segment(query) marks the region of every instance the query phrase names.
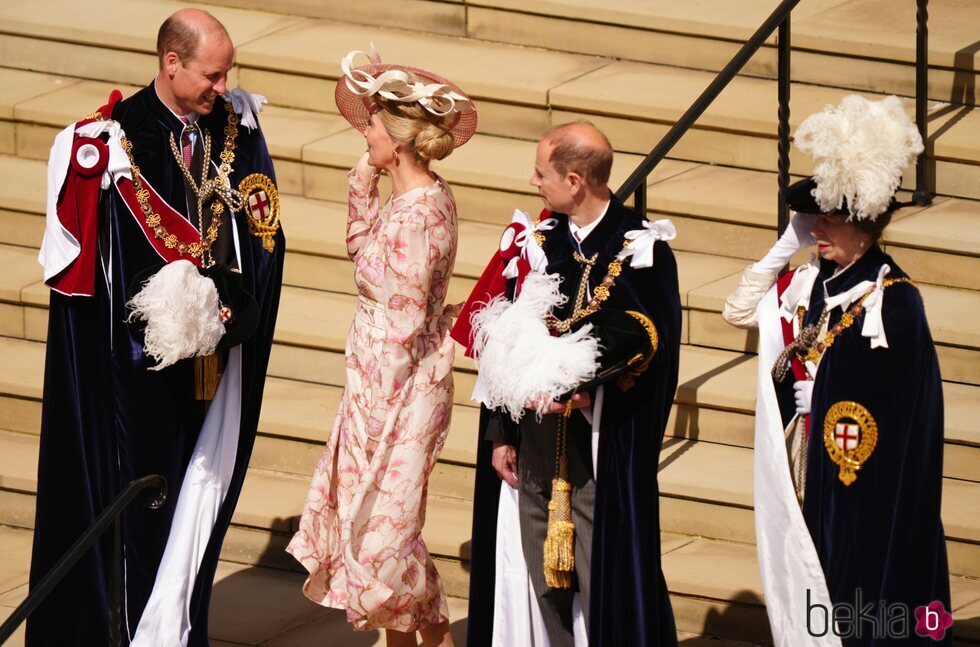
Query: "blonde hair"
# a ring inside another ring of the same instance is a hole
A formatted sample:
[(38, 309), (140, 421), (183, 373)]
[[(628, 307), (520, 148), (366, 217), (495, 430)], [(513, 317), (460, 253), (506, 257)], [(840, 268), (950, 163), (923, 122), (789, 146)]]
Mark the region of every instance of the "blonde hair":
[(416, 102), (407, 103), (388, 100), (375, 96), (375, 103), (380, 108), (378, 113), (386, 130), (393, 141), (402, 146), (408, 154), (412, 155), (422, 163), (427, 165), (430, 160), (442, 160), (451, 153), (454, 147), (454, 141), (451, 131), (451, 127), (457, 115), (438, 116), (431, 113)]

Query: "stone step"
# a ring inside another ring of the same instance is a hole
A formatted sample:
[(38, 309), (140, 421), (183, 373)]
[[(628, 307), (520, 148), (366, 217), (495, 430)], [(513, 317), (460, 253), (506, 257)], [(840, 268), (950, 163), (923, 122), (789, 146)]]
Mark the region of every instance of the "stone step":
[[(755, 362), (753, 358), (705, 348), (684, 347), (681, 357), (678, 391), (665, 434), (676, 441), (695, 440), (747, 448), (753, 446)], [(319, 457), (334, 419), (342, 388), (343, 376), (341, 372), (333, 385), (273, 377), (267, 379), (264, 403), (252, 465), (308, 476)], [(44, 345), (7, 339), (0, 342), (6, 356), (17, 360), (10, 366), (22, 368), (21, 372), (0, 377), (0, 428), (36, 434), (39, 428)], [(946, 381), (944, 385), (946, 431), (944, 473), (947, 477), (970, 481), (980, 480), (976, 467), (980, 458), (980, 388)], [(441, 459), (446, 463), (474, 465), (477, 439), (478, 412), (469, 401), (465, 385), (458, 385), (451, 427)], [(465, 380), (470, 380), (469, 374), (456, 374)]]
[[(719, 316), (725, 298), (735, 288), (742, 263), (733, 260), (679, 252), (682, 304), (687, 312), (681, 343), (745, 351), (755, 350), (755, 333), (727, 326)], [(350, 294), (288, 286), (284, 288), (275, 338), (279, 346), (288, 346), (279, 353), (283, 360), (305, 350), (311, 359), (323, 351), (342, 352), (357, 298)], [(922, 284), (921, 288), (944, 379), (980, 385), (980, 334), (972, 324), (980, 317), (980, 292)], [(28, 248), (0, 245), (0, 263), (18, 268), (0, 276), (0, 285), (7, 286), (0, 297), (0, 315), (9, 334), (43, 342), (47, 333), (46, 310), (48, 291), (40, 282), (40, 269)], [(274, 352), (270, 374), (331, 384), (343, 384), (325, 379), (324, 366), (310, 366), (309, 362), (290, 366), (288, 375), (277, 373), (277, 356)], [(331, 279), (317, 279), (319, 287), (340, 287), (350, 291), (350, 275), (337, 267)], [(462, 300), (471, 288), (472, 279), (456, 278), (450, 300)], [(471, 367), (472, 363), (463, 359), (461, 349), (457, 349), (457, 368)], [(299, 280), (311, 273), (301, 271)], [(309, 368), (319, 369), (316, 373), (308, 372)]]
[[(628, 62), (616, 62), (553, 89), (550, 95), (553, 122), (557, 123), (578, 118), (588, 118), (604, 131), (617, 150), (644, 154), (651, 143), (659, 140), (714, 77), (709, 73)], [(731, 83), (671, 152), (672, 157), (693, 161), (771, 171), (776, 170), (776, 85), (772, 80), (739, 77)], [(980, 197), (976, 182), (980, 158), (972, 149), (980, 123), (980, 112), (971, 107), (950, 107), (943, 104), (931, 104), (930, 112), (930, 143), (935, 159), (928, 163), (935, 172), (938, 193), (975, 198)], [(829, 104), (836, 105), (848, 91), (825, 87), (793, 84), (791, 130), (809, 115)], [(793, 173), (806, 174), (812, 171), (812, 159), (791, 146), (791, 168)], [(903, 186), (914, 186), (914, 174), (908, 173)], [(912, 101), (906, 101), (907, 110), (913, 109)], [(871, 100), (878, 95), (863, 93)]]
[[(239, 44), (233, 81), (267, 94), (273, 104), (332, 113), (331, 86), (340, 73), (338, 61), (343, 54), (372, 40), (379, 42), (388, 60), (407, 60), (437, 67), (480, 100), (481, 132), (533, 140), (550, 124), (587, 116), (605, 130), (618, 150), (646, 154), (714, 76), (710, 72), (541, 50), (483, 41), (382, 29), (384, 40), (379, 39), (379, 28), (221, 8), (218, 12)], [(136, 85), (146, 83), (154, 74), (152, 34), (115, 36), (97, 19), (66, 8), (65, 17), (47, 21), (19, 7), (0, 9), (0, 17), (11, 27), (0, 39), (0, 52), (9, 53), (11, 67)], [(769, 79), (738, 77), (673, 151), (673, 157), (701, 162), (775, 171), (775, 82)], [(980, 116), (974, 108), (935, 104), (930, 125), (938, 192), (945, 194), (980, 198), (980, 137)], [(793, 89), (793, 127), (808, 114), (840, 99), (846, 90), (797, 83)], [(148, 6), (151, 16), (182, 6), (165, 0), (126, 2), (126, 13)], [(794, 151), (793, 171), (809, 173), (811, 162)], [(54, 15), (61, 4), (70, 5), (70, 0), (55, 0)], [(121, 57), (120, 45), (132, 48)]]
[[(747, 647), (771, 643), (753, 546), (733, 542), (709, 540), (666, 533), (662, 536), (663, 566), (682, 647)], [(342, 612), (321, 609), (309, 603), (301, 594), (303, 573), (227, 560), (220, 562), (214, 588), (210, 625), (213, 645), (255, 645), (289, 647), (332, 641), (347, 644), (353, 638)], [(0, 568), (0, 619), (5, 618), (25, 597), (32, 531), (0, 526), (0, 548), (14, 559), (5, 560)], [(980, 586), (975, 579), (951, 576), (952, 609), (958, 646), (980, 638)], [(449, 602), (454, 637), (461, 645), (465, 632), (467, 601), (451, 596)], [(384, 645), (376, 631), (358, 635), (358, 645)], [(7, 645), (23, 646), (23, 629)], [(436, 563), (444, 577), (444, 564)]]
[[(753, 543), (755, 530), (752, 491), (752, 449), (687, 439), (673, 438), (666, 441), (660, 459), (661, 527), (669, 531)], [(260, 438), (235, 521), (239, 526), (281, 533), (295, 532), (295, 519), (301, 512), (304, 492), (321, 451), (321, 443), (305, 443), (299, 448), (268, 438)], [(432, 552), (448, 558), (467, 559), (466, 545), (470, 524), (474, 472), (468, 464), (439, 463), (430, 480), (431, 520), (446, 518), (456, 521), (434, 521)], [(947, 478), (944, 483), (944, 524), (949, 546), (951, 572), (980, 577), (980, 521), (973, 512), (980, 503), (980, 483)], [(32, 434), (5, 432), (0, 434), (4, 458), (0, 465), (0, 488), (20, 493), (31, 493), (36, 482), (32, 466), (36, 464), (37, 438)], [(292, 449), (292, 461), (285, 464), (277, 449)], [(281, 488), (301, 490), (300, 494), (286, 495)], [(269, 453), (279, 456), (270, 462)], [(280, 403), (270, 414), (274, 418)]]
[[(578, 0), (486, 0), (464, 7), (462, 3), (420, 2), (401, 3), (397, 12), (384, 11), (394, 0), (360, 3), (356, 8), (339, 1), (295, 0), (274, 9), (282, 13), (423, 31), (548, 49), (715, 71), (720, 70), (770, 13), (775, 4), (761, 0), (734, 5), (724, 0), (694, 3), (638, 2), (627, 0), (612, 2), (582, 2)], [(881, 91), (911, 96), (915, 94), (915, 6), (911, 3), (896, 5), (885, 0), (862, 0), (858, 2), (824, 1), (801, 3), (792, 13), (792, 77), (798, 81), (869, 91)], [(980, 20), (975, 6), (966, 7), (951, 0), (934, 1), (929, 8), (930, 97), (939, 100), (960, 99), (965, 102), (976, 102), (970, 90), (975, 84), (974, 54), (970, 48), (976, 36), (967, 26)], [(777, 65), (774, 36), (745, 66), (743, 74), (774, 79)], [(268, 11), (268, 5), (260, 0), (206, 0), (209, 4)]]
[[(741, 413), (751, 414), (754, 408), (755, 360), (750, 356), (695, 346), (721, 346), (742, 351), (755, 349), (755, 336), (725, 324), (718, 313), (737, 280), (736, 263), (699, 254), (679, 253), (682, 298), (686, 316), (680, 385), (677, 397), (678, 406), (671, 427), (679, 435), (710, 432), (716, 421), (723, 436), (715, 441), (751, 446), (751, 418), (733, 415), (723, 409), (737, 408)], [(349, 294), (285, 287), (270, 375), (339, 386), (344, 383), (342, 353), (356, 298)], [(980, 366), (975, 360), (978, 343), (971, 329), (980, 301), (976, 293), (922, 286), (946, 383), (947, 425), (956, 452), (972, 453), (971, 446), (979, 444), (976, 388), (965, 384), (952, 384), (959, 379), (976, 385)], [(0, 245), (0, 328), (9, 336), (41, 341), (46, 337), (46, 309), (48, 290), (39, 283), (40, 271), (31, 249)], [(467, 405), (472, 382), (472, 362), (457, 355), (457, 403)], [(712, 380), (719, 382), (715, 400), (702, 401), (696, 393), (710, 387)], [(706, 385), (699, 382), (702, 375), (713, 375)], [(697, 422), (695, 412), (708, 418)]]
[[(573, 0), (491, 0), (467, 11), (467, 36), (546, 48), (716, 71), (720, 70), (772, 11), (776, 4), (763, 1), (744, 2), (736, 6), (722, 0), (697, 3), (636, 2), (584, 3)], [(792, 79), (799, 81), (869, 91), (914, 95), (915, 28), (916, 20), (914, 4), (895, 5), (884, 0), (861, 0), (857, 2), (824, 1), (800, 3), (792, 13)], [(959, 3), (943, 1), (930, 4), (930, 97), (941, 100), (965, 96), (967, 101), (975, 100), (966, 89), (975, 75), (971, 45), (975, 41)], [(775, 37), (770, 37), (766, 45), (747, 64), (742, 74), (775, 78), (776, 66)]]
[[(650, 218), (670, 217), (682, 233), (675, 242), (676, 249), (749, 259), (759, 258), (770, 246), (776, 231), (773, 207), (777, 179), (774, 173), (665, 160), (648, 180)], [(346, 173), (363, 148), (363, 140), (340, 117), (270, 106), (263, 115), (263, 123), (276, 164), (281, 191), (317, 200), (296, 200), (284, 195), (283, 222), (290, 229), (292, 220), (318, 218), (324, 201), (346, 202)], [(980, 204), (972, 201), (938, 198), (930, 209), (911, 207), (901, 210), (884, 236), (885, 247), (921, 281), (971, 289), (980, 287), (973, 278), (980, 269)], [(533, 214), (540, 209), (540, 200), (527, 182), (535, 145), (531, 142), (478, 135), (466, 146), (436, 167), (453, 184), (462, 220), (504, 226), (515, 207)], [(21, 157), (44, 160), (57, 130), (76, 116), (80, 105), (99, 106), (113, 85), (84, 81), (37, 98), (8, 105), (16, 116), (16, 153)], [(45, 172), (40, 164), (14, 158), (0, 158), (0, 170), (23, 181), (13, 185), (15, 194), (0, 200), (0, 213), (9, 224), (4, 230), (2, 241), (17, 244), (38, 244), (44, 224), (26, 217), (31, 213), (43, 213)], [(330, 262), (298, 257), (295, 273), (332, 277)], [(640, 161), (639, 155), (619, 153), (611, 182), (616, 187)], [(341, 258), (346, 257), (342, 244), (345, 210), (341, 209), (332, 229), (314, 228), (310, 231), (337, 239)], [(492, 249), (498, 232), (489, 226), (486, 249)], [(476, 232), (463, 230), (462, 239)], [(6, 73), (0, 69), (0, 83)]]

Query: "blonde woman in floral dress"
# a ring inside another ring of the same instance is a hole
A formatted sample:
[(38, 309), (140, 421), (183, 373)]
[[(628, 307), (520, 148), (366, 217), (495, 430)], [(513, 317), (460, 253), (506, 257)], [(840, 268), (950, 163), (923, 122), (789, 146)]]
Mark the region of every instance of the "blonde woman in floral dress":
[[(471, 100), (448, 80), (416, 68), (383, 64), (372, 50), (371, 64), (351, 69), (354, 51), (343, 60), (344, 77), (339, 80), (335, 98), (343, 116), (366, 137), (367, 151), (349, 175), (348, 253), (354, 262), (358, 301), (346, 348), (346, 384), (334, 426), (313, 477), (299, 529), (286, 549), (311, 573), (304, 586), (305, 596), (322, 605), (345, 610), (355, 630), (385, 629), (388, 646), (417, 645), (416, 632), (420, 632), (425, 646), (452, 645), (446, 600), (438, 574), (422, 538), (428, 479), (443, 446), (451, 419), (453, 343), (448, 335), (456, 309), (444, 305), (457, 247), (457, 212), (450, 186), (429, 168), (429, 161), (444, 158), (473, 134), (477, 116)], [(378, 182), (381, 171), (390, 176), (392, 194), (380, 208)]]

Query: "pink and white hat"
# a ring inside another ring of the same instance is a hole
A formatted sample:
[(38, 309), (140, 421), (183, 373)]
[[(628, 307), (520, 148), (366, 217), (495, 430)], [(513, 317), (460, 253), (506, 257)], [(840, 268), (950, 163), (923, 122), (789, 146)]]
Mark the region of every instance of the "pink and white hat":
[[(335, 91), (335, 101), (340, 112), (353, 127), (363, 133), (368, 125), (375, 95), (391, 101), (406, 102), (416, 102), (432, 114), (438, 116), (454, 115), (450, 129), (454, 142), (454, 148), (463, 145), (472, 137), (477, 125), (477, 111), (471, 98), (452, 82), (439, 75), (413, 66), (382, 63), (372, 43), (371, 54), (358, 50), (350, 51), (341, 61), (343, 75), (338, 81)], [(371, 60), (368, 64), (352, 68), (353, 60), (359, 54)]]

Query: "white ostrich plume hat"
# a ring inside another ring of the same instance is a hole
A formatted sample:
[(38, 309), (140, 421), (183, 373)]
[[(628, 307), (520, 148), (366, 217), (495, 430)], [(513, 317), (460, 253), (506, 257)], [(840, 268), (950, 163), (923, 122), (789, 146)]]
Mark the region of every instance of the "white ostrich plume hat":
[(910, 119), (898, 97), (889, 96), (877, 101), (870, 101), (859, 95), (849, 95), (837, 106), (828, 106), (821, 112), (811, 115), (801, 123), (794, 136), (796, 146), (814, 159), (813, 181), (816, 185), (811, 194), (823, 213), (844, 212), (851, 218), (874, 220), (890, 207), (901, 182), (902, 173), (924, 148), (921, 137), (914, 122)]

